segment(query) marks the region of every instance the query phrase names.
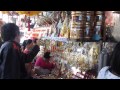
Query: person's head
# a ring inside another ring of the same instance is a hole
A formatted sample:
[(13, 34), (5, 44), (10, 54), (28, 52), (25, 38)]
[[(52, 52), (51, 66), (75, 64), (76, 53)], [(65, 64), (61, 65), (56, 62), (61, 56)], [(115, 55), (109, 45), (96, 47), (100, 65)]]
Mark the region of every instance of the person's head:
[(111, 68), (110, 69), (119, 75), (120, 75), (120, 42), (119, 42), (114, 49), (114, 50), (111, 57), (110, 62), (110, 66)]
[(51, 52), (45, 52), (44, 54), (44, 58), (47, 60), (49, 60), (51, 58), (50, 53)]
[(37, 41), (39, 40), (36, 38), (34, 38), (33, 41), (34, 45), (35, 44), (39, 43)]
[(19, 28), (16, 24), (12, 23), (8, 23), (4, 25), (1, 27), (1, 36), (3, 41), (5, 42), (10, 40), (15, 41), (19, 43), (20, 43), (20, 33)]
[(31, 39), (28, 39), (26, 42), (26, 48), (32, 48), (33, 47), (33, 43)]

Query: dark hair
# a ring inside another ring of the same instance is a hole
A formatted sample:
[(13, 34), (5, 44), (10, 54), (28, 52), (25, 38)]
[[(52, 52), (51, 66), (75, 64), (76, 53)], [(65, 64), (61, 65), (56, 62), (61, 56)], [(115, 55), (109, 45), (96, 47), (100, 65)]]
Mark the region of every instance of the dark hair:
[(119, 75), (120, 75), (120, 41), (115, 47), (113, 53), (112, 51), (112, 55), (110, 61), (110, 70), (111, 70)]
[(33, 40), (29, 39), (26, 41), (26, 45), (28, 45), (32, 43), (32, 41)]
[(19, 28), (16, 24), (12, 23), (8, 23), (4, 25), (1, 27), (1, 36), (4, 42), (5, 41), (14, 40), (16, 36), (20, 34)]
[(23, 49), (23, 51), (26, 47), (26, 44), (27, 40), (24, 40), (23, 45), (22, 43)]
[(35, 43), (36, 44), (38, 39), (36, 37), (34, 40), (33, 38), (33, 43)]
[(50, 52), (45, 52), (44, 54), (44, 58), (48, 59), (52, 56), (50, 56)]

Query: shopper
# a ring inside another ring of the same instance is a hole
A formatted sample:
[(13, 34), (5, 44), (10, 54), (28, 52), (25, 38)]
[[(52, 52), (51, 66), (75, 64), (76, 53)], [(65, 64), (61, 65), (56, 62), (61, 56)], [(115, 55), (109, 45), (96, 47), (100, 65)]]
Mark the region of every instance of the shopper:
[[(33, 44), (33, 48), (36, 48), (40, 49), (38, 43), (38, 39), (36, 38), (32, 38)], [(33, 63), (33, 66), (37, 57), (35, 57), (32, 63)]]
[(24, 48), (24, 53), (28, 54), (33, 46), (33, 43), (31, 39), (29, 39), (26, 41), (25, 50)]
[(26, 45), (27, 40), (23, 40), (25, 41), (23, 42), (21, 48), (23, 52), (24, 52)]
[(114, 49), (114, 50), (111, 57), (110, 61), (110, 65), (102, 68), (99, 73), (97, 79), (120, 79), (120, 42), (119, 42)]
[(34, 46), (35, 45), (37, 45), (38, 41), (38, 39), (36, 38), (32, 38)]
[[(25, 48), (23, 52), (26, 54), (29, 54), (31, 50), (32, 46), (33, 48), (33, 43), (31, 39), (28, 39), (26, 42)], [(28, 74), (31, 78), (32, 67), (32, 63), (30, 62), (28, 63), (25, 64), (25, 66)]]
[(36, 38), (34, 38), (32, 39), (33, 43), (33, 48), (35, 48), (35, 47), (40, 49), (38, 43), (38, 39)]
[(37, 74), (40, 74), (38, 75), (43, 74), (49, 74), (50, 73), (53, 68), (54, 70), (55, 64), (50, 62), (51, 60), (50, 52), (45, 52), (43, 57), (38, 57), (35, 63), (35, 67)]
[(25, 67), (25, 63), (27, 63), (31, 62), (38, 52), (39, 50), (32, 49), (32, 50), (29, 54), (25, 54), (21, 52), (21, 48), (19, 42), (20, 44), (20, 34), (19, 27), (13, 23), (8, 23), (4, 25), (3, 25), (1, 29), (1, 36), (4, 42), (1, 47), (0, 52), (0, 78), (3, 79), (27, 79), (28, 77), (27, 71), (26, 71)]

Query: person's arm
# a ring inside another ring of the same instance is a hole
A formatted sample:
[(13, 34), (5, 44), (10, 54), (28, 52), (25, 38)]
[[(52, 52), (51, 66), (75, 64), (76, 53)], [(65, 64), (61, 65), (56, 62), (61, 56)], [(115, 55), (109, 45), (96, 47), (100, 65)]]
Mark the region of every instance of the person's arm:
[(20, 61), (16, 59), (19, 57), (17, 57), (15, 52), (12, 47), (12, 46), (8, 47), (7, 47), (3, 49), (2, 54), (3, 63), (2, 64), (3, 69), (2, 78), (5, 79), (20, 79), (20, 66), (19, 65)]
[(39, 47), (36, 47), (32, 48), (32, 49), (28, 54), (22, 53), (22, 55), (25, 59), (25, 61), (24, 59), (25, 63), (29, 63), (33, 61), (34, 57), (36, 56), (39, 51)]

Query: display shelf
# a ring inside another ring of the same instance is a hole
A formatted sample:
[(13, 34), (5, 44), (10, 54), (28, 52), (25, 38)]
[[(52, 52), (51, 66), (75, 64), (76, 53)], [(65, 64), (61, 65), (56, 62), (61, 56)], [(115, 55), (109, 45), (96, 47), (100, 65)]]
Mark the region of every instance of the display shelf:
[(68, 39), (67, 38), (59, 37), (43, 37), (42, 39), (52, 40), (57, 41), (64, 42), (68, 42)]
[(63, 42), (73, 41), (74, 42), (100, 42), (102, 40), (93, 40), (81, 39), (70, 39), (62, 37), (44, 37), (41, 39), (46, 40), (51, 40)]
[(99, 40), (95, 40), (81, 39), (70, 39), (62, 37), (44, 37), (41, 39), (46, 40), (52, 40), (62, 42), (66, 42), (66, 43), (70, 41), (75, 42), (110, 42), (117, 43), (117, 41), (113, 40), (114, 39), (108, 40), (101, 40), (103, 39)]

